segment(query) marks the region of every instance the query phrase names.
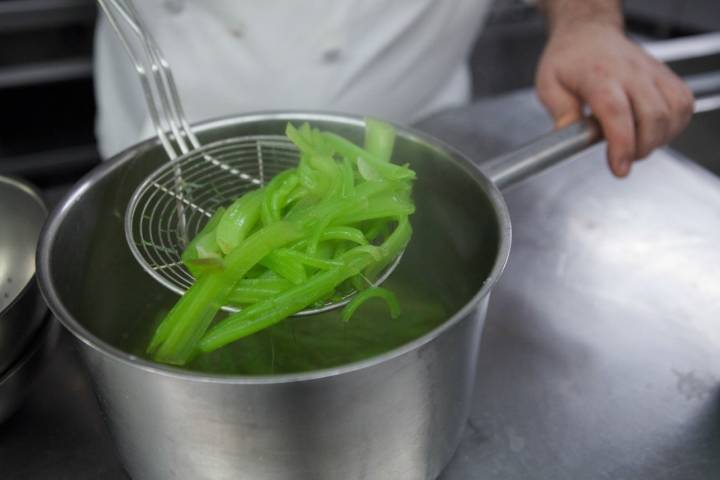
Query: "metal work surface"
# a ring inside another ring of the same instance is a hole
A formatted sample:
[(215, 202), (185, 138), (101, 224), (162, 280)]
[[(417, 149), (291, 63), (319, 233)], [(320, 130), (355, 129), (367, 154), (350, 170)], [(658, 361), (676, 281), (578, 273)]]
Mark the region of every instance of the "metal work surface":
[[(720, 479), (720, 248), (720, 180), (668, 151), (660, 151), (638, 166), (629, 180), (617, 181), (606, 170), (603, 148), (594, 148), (578, 158), (507, 192), (514, 230), (513, 249), (507, 271), (493, 293), (482, 343), (474, 404), (464, 440), (441, 479), (613, 479)], [(55, 357), (34, 388), (24, 407), (0, 428), (0, 477), (12, 479), (125, 479), (88, 382), (67, 336), (63, 336)], [(421, 127), (450, 142), (482, 162), (548, 130), (551, 124), (528, 92), (451, 111), (425, 122)]]
[[(630, 178), (619, 182), (608, 174), (603, 147), (597, 147), (564, 165), (506, 193), (513, 224), (513, 246), (508, 267), (492, 296), (482, 342), (474, 406), (465, 439), (441, 480), (468, 479), (610, 479), (695, 480), (720, 478), (720, 261), (720, 180), (703, 169), (664, 150), (636, 166)], [(552, 126), (529, 92), (443, 115), (426, 124), (426, 129), (476, 155), (480, 160), (537, 135)]]

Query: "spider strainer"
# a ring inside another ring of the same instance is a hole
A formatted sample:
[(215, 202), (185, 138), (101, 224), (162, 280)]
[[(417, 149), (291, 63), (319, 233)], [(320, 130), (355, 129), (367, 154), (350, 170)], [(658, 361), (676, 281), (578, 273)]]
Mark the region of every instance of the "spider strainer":
[[(181, 255), (188, 241), (199, 232), (216, 209), (229, 204), (238, 197), (263, 185), (276, 174), (297, 165), (300, 155), (295, 146), (284, 137), (276, 135), (258, 135), (231, 138), (208, 144), (158, 168), (135, 191), (129, 203), (125, 218), (125, 233), (131, 250), (144, 269), (167, 288), (181, 294), (193, 284), (193, 278), (181, 261)], [(301, 311), (295, 315), (310, 315), (330, 310), (346, 304), (355, 292), (351, 291), (341, 299)], [(377, 285), (387, 278), (400, 260), (399, 255), (381, 274), (371, 285)], [(235, 307), (225, 305), (224, 310), (237, 311)]]
[[(182, 294), (193, 284), (193, 278), (181, 261), (181, 255), (189, 240), (198, 233), (215, 210), (231, 203), (239, 196), (263, 185), (277, 173), (297, 165), (300, 155), (295, 146), (282, 135), (261, 135), (230, 138), (202, 146), (186, 120), (170, 68), (157, 44), (145, 26), (131, 0), (97, 0), (130, 57), (139, 76), (151, 119), (158, 137), (170, 160), (150, 175), (135, 191), (126, 212), (125, 231), (129, 246), (138, 263), (153, 277), (172, 291)], [(309, 315), (333, 309), (346, 304), (355, 292), (351, 291), (342, 299), (301, 311), (295, 315)], [(400, 260), (399, 255), (378, 277), (371, 285), (377, 285), (386, 279)], [(224, 310), (236, 311), (234, 307), (225, 305)]]

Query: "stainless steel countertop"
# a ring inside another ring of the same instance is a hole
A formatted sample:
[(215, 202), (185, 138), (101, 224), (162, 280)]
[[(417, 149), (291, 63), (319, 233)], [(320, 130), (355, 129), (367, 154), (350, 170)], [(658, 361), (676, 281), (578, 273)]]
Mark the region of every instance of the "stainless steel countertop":
[[(610, 479), (695, 480), (720, 478), (720, 179), (665, 149), (637, 166), (629, 179), (619, 181), (611, 177), (605, 165), (603, 145), (506, 193), (513, 224), (513, 248), (507, 270), (493, 293), (481, 347), (474, 407), (466, 437), (442, 479)], [(423, 126), (481, 160), (550, 129), (550, 123), (530, 93), (523, 93), (438, 116)]]
[[(668, 479), (720, 479), (720, 180), (670, 151), (659, 151), (637, 167), (629, 180), (617, 181), (606, 171), (603, 148), (597, 146), (565, 165), (506, 192), (514, 227), (513, 249), (508, 269), (493, 294), (482, 343), (474, 406), (463, 442), (441, 479)], [(89, 384), (66, 333), (53, 360), (34, 387), (24, 407), (0, 429), (0, 477), (12, 479), (125, 479)], [(550, 129), (550, 123), (529, 91), (442, 113), (419, 126), (451, 142), (481, 162)]]

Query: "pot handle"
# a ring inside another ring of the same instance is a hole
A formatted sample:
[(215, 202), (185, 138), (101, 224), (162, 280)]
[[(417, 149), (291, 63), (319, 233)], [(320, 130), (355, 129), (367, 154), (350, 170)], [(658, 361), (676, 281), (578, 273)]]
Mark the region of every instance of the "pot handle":
[(543, 171), (557, 164), (603, 139), (602, 131), (595, 117), (588, 117), (563, 128), (547, 134), (505, 155), (500, 156), (481, 166), (482, 171), (501, 189), (511, 186), (527, 178)]

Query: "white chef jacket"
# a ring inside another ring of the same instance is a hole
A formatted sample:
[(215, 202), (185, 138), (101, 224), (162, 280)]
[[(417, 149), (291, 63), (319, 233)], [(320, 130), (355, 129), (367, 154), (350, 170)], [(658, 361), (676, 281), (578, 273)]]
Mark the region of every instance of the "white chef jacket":
[[(135, 5), (163, 51), (173, 71), (186, 114), (191, 122), (250, 111), (295, 109), (335, 111), (374, 116), (407, 124), (441, 109), (468, 102), (471, 92), (468, 55), (491, 1), (485, 0), (135, 0)], [(96, 129), (100, 151), (105, 158), (153, 134), (139, 82), (126, 54), (103, 16), (98, 23), (95, 51), (95, 77), (98, 112)]]

